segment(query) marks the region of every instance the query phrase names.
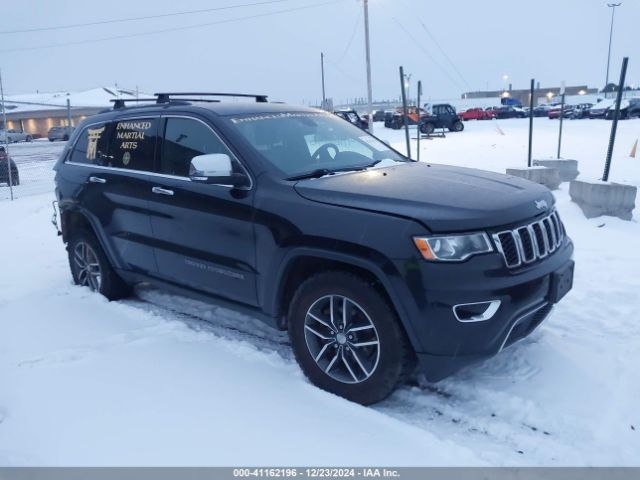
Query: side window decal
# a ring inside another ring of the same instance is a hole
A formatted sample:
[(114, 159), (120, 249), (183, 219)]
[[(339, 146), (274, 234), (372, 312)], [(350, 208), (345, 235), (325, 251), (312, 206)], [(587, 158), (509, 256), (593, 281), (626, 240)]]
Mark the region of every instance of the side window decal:
[(88, 143), (86, 154), (86, 158), (89, 162), (93, 163), (96, 157), (97, 151), (97, 144), (101, 136), (105, 129), (105, 126), (97, 129), (87, 129)]

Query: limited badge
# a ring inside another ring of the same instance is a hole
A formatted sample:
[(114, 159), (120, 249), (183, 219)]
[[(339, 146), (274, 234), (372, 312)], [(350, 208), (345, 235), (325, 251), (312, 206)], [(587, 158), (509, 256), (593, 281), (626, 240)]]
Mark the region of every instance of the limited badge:
[(130, 162), (131, 158), (131, 156), (130, 152), (125, 152), (123, 155), (122, 159), (123, 165), (127, 166)]

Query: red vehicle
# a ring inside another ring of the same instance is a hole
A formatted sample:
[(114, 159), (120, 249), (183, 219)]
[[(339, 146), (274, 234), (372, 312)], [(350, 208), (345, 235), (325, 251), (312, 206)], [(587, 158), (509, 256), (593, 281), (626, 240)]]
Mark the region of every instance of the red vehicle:
[(495, 113), (492, 108), (485, 109), (479, 108), (471, 108), (466, 110), (459, 113), (459, 117), (464, 121), (471, 120), (489, 120), (495, 118)]
[(471, 120), (483, 120), (487, 118), (483, 109), (479, 108), (471, 108), (466, 110), (459, 113), (459, 117), (464, 121)]
[(495, 112), (495, 108), (493, 107), (489, 107), (484, 110), (485, 118), (485, 119), (489, 120), (494, 119), (496, 115)]
[[(562, 108), (561, 105), (555, 105), (549, 109), (547, 115), (549, 119), (559, 119)], [(573, 106), (565, 104), (564, 109), (563, 117), (568, 117), (573, 111)]]

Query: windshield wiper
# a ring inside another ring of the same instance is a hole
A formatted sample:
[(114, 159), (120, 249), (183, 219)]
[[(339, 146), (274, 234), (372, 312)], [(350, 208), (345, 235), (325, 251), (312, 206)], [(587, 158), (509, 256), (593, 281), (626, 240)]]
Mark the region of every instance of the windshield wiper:
[(331, 175), (335, 171), (324, 168), (320, 168), (307, 172), (285, 178), (289, 181), (306, 179), (313, 178), (319, 178), (326, 175)]
[(365, 170), (368, 166), (360, 166), (346, 167), (334, 169), (322, 168), (316, 169), (309, 172), (299, 174), (285, 178), (289, 181), (306, 179), (315, 178), (319, 178), (327, 175), (331, 175), (338, 172), (357, 171)]

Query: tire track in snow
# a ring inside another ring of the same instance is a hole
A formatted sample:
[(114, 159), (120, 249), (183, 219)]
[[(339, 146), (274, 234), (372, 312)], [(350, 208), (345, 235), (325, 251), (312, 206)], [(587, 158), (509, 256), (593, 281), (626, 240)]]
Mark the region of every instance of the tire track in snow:
[[(459, 381), (450, 378), (444, 386), (427, 383), (419, 376), (414, 376), (408, 384), (400, 388), (387, 400), (371, 408), (408, 424), (467, 445), (477, 444), (479, 448), (486, 448), (488, 438), (496, 447), (493, 452), (482, 451), (484, 457), (498, 464), (510, 463), (526, 463), (532, 446), (544, 441), (543, 448), (548, 462), (552, 463), (558, 460), (556, 453), (565, 451), (567, 447), (556, 440), (553, 433), (542, 426), (525, 422), (522, 416), (515, 415), (507, 409), (501, 412), (500, 404), (486, 406), (483, 399), (475, 398), (473, 386), (466, 386), (464, 378)], [(193, 331), (211, 334), (224, 339), (247, 342), (260, 351), (275, 353), (288, 362), (296, 364), (287, 333), (275, 330), (256, 319), (213, 305), (146, 287), (136, 290), (136, 298), (121, 302), (135, 308), (140, 308), (164, 318), (181, 322)], [(526, 365), (516, 365), (516, 369), (526, 377), (537, 372), (527, 372)], [(567, 455), (559, 455), (566, 461)]]

